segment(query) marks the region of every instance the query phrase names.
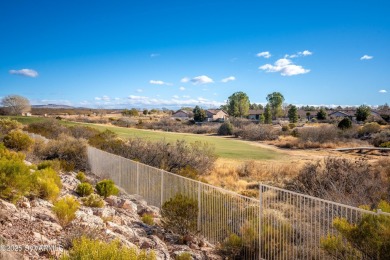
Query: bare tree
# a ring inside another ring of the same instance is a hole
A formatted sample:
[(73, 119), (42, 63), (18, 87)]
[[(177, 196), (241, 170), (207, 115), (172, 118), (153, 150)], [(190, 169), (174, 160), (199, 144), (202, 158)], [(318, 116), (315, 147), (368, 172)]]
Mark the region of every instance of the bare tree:
[(1, 105), (3, 106), (5, 110), (8, 115), (20, 115), (25, 112), (29, 112), (31, 110), (31, 106), (29, 101), (27, 98), (17, 95), (11, 95), (4, 97), (1, 101)]

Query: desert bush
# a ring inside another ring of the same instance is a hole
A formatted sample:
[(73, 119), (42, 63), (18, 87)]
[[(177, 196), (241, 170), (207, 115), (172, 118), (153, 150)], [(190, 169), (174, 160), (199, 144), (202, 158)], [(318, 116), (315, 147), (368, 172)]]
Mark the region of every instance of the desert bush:
[(289, 131), (290, 128), (289, 125), (283, 125), (282, 128), (283, 133), (284, 132)]
[(218, 135), (233, 135), (233, 125), (228, 121), (223, 123), (222, 123), (218, 129)]
[(4, 145), (8, 148), (13, 149), (17, 151), (26, 151), (30, 149), (32, 147), (33, 143), (33, 139), (31, 138), (26, 134), (19, 130), (14, 130), (5, 135), (3, 139)]
[(181, 194), (177, 194), (176, 196), (167, 201), (162, 205), (161, 214), (161, 221), (164, 227), (169, 230), (182, 236), (196, 233), (197, 226), (198, 208), (198, 204), (197, 200), (187, 197)]
[(88, 140), (90, 141), (88, 142), (93, 146), (106, 151), (112, 153), (134, 160), (138, 161), (151, 166), (156, 167), (175, 173), (187, 167), (196, 170), (197, 174), (203, 174), (211, 169), (216, 159), (214, 147), (206, 143), (197, 142), (189, 143), (183, 140), (178, 140), (174, 143), (170, 143), (164, 140), (156, 141), (158, 142), (147, 141), (140, 139), (129, 139), (126, 142), (118, 138), (116, 134), (110, 131), (106, 131)]
[(191, 260), (193, 259), (191, 253), (187, 252), (185, 252), (181, 253), (182, 254), (176, 256), (175, 259), (176, 260)]
[[(337, 218), (333, 220), (333, 225), (340, 234), (339, 236), (330, 235), (321, 240), (321, 246), (331, 257), (339, 259), (357, 259), (361, 255), (363, 259), (390, 259), (390, 241), (389, 237), (390, 231), (390, 217), (383, 215), (377, 215), (365, 214), (357, 224), (349, 223), (347, 219), (341, 218)], [(382, 211), (390, 213), (390, 204), (385, 201), (381, 201), (378, 206)], [(364, 207), (365, 209), (369, 209), (368, 207)]]
[(90, 207), (101, 208), (104, 206), (104, 202), (101, 196), (100, 196), (96, 194), (90, 194), (90, 195), (81, 199), (83, 203), (83, 205)]
[(366, 123), (358, 132), (360, 137), (361, 136), (366, 136), (375, 133), (379, 132), (381, 128), (379, 124), (375, 122), (371, 122), (373, 123)]
[(81, 138), (87, 139), (87, 140), (96, 135), (100, 133), (97, 129), (87, 126), (70, 126), (69, 129), (70, 133), (73, 137), (78, 139)]
[(256, 141), (273, 140), (277, 139), (279, 132), (279, 131), (269, 125), (258, 125), (252, 124), (243, 127), (234, 131), (234, 135), (237, 137), (240, 137), (247, 140)]
[(155, 260), (156, 257), (153, 251), (149, 252), (143, 251), (145, 250), (140, 251), (136, 248), (129, 248), (120, 244), (119, 240), (114, 240), (110, 242), (104, 242), (99, 240), (86, 238), (87, 237), (80, 237), (72, 240), (72, 246), (67, 254), (64, 254), (61, 259), (64, 260), (80, 260), (84, 259), (97, 260), (105, 260), (109, 259), (122, 260)]
[(334, 126), (328, 125), (330, 126), (309, 127), (305, 127), (298, 130), (298, 136), (300, 140), (300, 141), (307, 142), (320, 142), (318, 143), (332, 142), (336, 141), (338, 138), (338, 131), (336, 127)]
[(75, 217), (75, 214), (77, 210), (78, 210), (80, 205), (78, 201), (72, 196), (67, 196), (63, 198), (56, 201), (52, 209), (55, 214), (57, 217), (61, 226), (64, 227), (70, 223)]
[(40, 198), (52, 201), (55, 201), (60, 193), (60, 190), (62, 186), (61, 180), (57, 172), (51, 168), (45, 168), (34, 172), (33, 174), (34, 178), (32, 196), (36, 196)]
[(255, 162), (256, 161), (250, 160), (252, 161), (247, 161), (245, 162), (239, 167), (237, 169), (238, 176), (243, 177), (247, 177), (256, 175), (257, 171), (257, 166)]
[(383, 143), (385, 143), (390, 141), (390, 130), (385, 130), (378, 133), (372, 135), (372, 137), (370, 141), (370, 143), (377, 147), (378, 147)]
[(233, 233), (232, 233), (223, 241), (218, 249), (222, 255), (226, 256), (229, 259), (235, 259), (240, 253), (243, 247), (243, 242), (241, 237)]
[(379, 147), (386, 148), (390, 148), (390, 141), (386, 142), (385, 142), (379, 145)]
[(181, 176), (192, 179), (197, 180), (199, 179), (199, 176), (197, 171), (190, 166), (188, 165), (184, 168), (179, 169), (176, 173)]
[(77, 179), (81, 182), (85, 182), (86, 180), (86, 176), (84, 172), (81, 171), (77, 173), (76, 178)]
[(249, 125), (253, 125), (253, 122), (251, 120), (244, 118), (234, 117), (228, 120), (233, 124), (234, 128), (242, 128)]
[(70, 132), (68, 128), (60, 124), (57, 120), (53, 119), (49, 119), (44, 121), (30, 124), (27, 128), (27, 131), (33, 133), (38, 134), (50, 139), (54, 139), (58, 138), (61, 134), (69, 134)]
[(286, 183), (286, 188), (295, 191), (313, 196), (346, 204), (356, 206), (364, 204), (368, 204), (372, 205), (378, 203), (381, 198), (389, 196), (386, 189), (387, 185), (386, 181), (379, 171), (372, 167), (367, 161), (361, 160), (350, 160), (342, 158), (334, 158), (330, 157), (322, 161), (318, 161), (314, 163), (309, 163), (302, 169), (298, 175)]
[(338, 124), (338, 128), (342, 129), (343, 130), (348, 129), (352, 127), (352, 123), (351, 119), (350, 119), (347, 117), (343, 118)]
[(112, 180), (106, 179), (107, 180), (103, 180), (97, 183), (95, 187), (98, 194), (103, 197), (106, 198), (111, 195), (116, 195), (119, 193), (119, 189), (117, 188)]
[(46, 160), (41, 162), (37, 165), (37, 169), (40, 170), (48, 168), (51, 168), (56, 171), (60, 171), (61, 169), (61, 164), (59, 160)]
[(24, 157), (23, 155), (15, 152), (9, 151), (0, 143), (0, 198), (10, 201), (14, 203), (19, 200), (23, 196), (28, 195), (32, 188), (33, 176), (31, 175), (29, 167), (25, 165), (23, 161)]
[(73, 170), (72, 168), (81, 170), (85, 170), (88, 166), (87, 162), (87, 158), (86, 143), (83, 139), (76, 139), (70, 136), (64, 135), (60, 135), (58, 140), (51, 140), (45, 145), (42, 150), (37, 152), (38, 157), (43, 160), (51, 160), (56, 159), (60, 160), (62, 168), (68, 168), (63, 170)]
[(1, 119), (0, 120), (0, 137), (3, 137), (1, 136), (6, 135), (13, 130), (21, 130), (23, 126), (22, 124), (15, 120), (12, 120), (8, 118), (3, 118)]
[(76, 193), (80, 196), (84, 197), (89, 195), (93, 193), (93, 188), (91, 184), (84, 182), (85, 183), (81, 183), (77, 186), (76, 191)]
[(146, 214), (143, 214), (142, 218), (141, 218), (143, 222), (144, 223), (151, 226), (154, 225), (154, 219), (153, 214), (149, 214), (145, 213)]

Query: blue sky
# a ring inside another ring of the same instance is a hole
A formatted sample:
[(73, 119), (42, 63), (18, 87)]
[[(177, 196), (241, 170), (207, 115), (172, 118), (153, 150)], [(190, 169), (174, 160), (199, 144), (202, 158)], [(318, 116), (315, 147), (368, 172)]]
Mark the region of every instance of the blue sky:
[(210, 1), (199, 0), (195, 1), (101, 1), (27, 1), (0, 1), (0, 98), (13, 93), (28, 97), (34, 105), (50, 103), (102, 108), (161, 107), (173, 108), (198, 105), (205, 107), (216, 107), (225, 102), (229, 95), (237, 91), (245, 91), (252, 102), (265, 103), (267, 94), (278, 91), (284, 95), (286, 103), (317, 105), (380, 105), (390, 101), (390, 3), (384, 0), (326, 1)]

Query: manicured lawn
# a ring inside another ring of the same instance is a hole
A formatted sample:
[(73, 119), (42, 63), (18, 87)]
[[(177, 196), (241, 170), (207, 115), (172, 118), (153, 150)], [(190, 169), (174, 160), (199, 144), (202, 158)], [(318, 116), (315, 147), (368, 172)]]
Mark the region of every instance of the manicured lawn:
[[(280, 159), (286, 155), (282, 154), (269, 149), (267, 149), (253, 145), (247, 142), (242, 142), (234, 138), (214, 136), (204, 135), (188, 134), (167, 132), (146, 130), (130, 128), (125, 128), (113, 126), (109, 126), (61, 121), (64, 125), (87, 125), (102, 131), (108, 129), (116, 133), (123, 138), (141, 138), (155, 141), (163, 139), (169, 142), (174, 142), (177, 140), (185, 140), (189, 142), (196, 142), (194, 141), (206, 142), (214, 146), (216, 152), (219, 157), (236, 160), (271, 160)], [(11, 117), (25, 124), (27, 124), (44, 120), (47, 120), (45, 118), (25, 117)]]

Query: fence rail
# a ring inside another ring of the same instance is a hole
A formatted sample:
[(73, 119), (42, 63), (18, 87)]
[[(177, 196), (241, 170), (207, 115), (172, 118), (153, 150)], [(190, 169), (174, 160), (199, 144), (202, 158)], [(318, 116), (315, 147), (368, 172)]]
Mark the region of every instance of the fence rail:
[[(211, 242), (216, 244), (224, 242), (233, 233), (241, 238), (241, 246), (240, 259), (332, 259), (321, 247), (321, 240), (330, 235), (337, 235), (337, 231), (333, 228), (332, 221), (337, 217), (346, 219), (351, 223), (356, 223), (366, 214), (375, 215), (380, 213), (390, 217), (388, 213), (374, 212), (337, 203), (262, 184), (259, 185), (259, 199), (246, 197), (227, 190), (187, 178), (90, 147), (88, 147), (88, 157), (91, 171), (101, 177), (111, 179), (128, 193), (141, 195), (150, 205), (161, 207), (165, 202), (179, 193), (197, 200), (198, 204), (198, 232)], [(357, 258), (364, 258), (358, 254), (350, 257)]]

